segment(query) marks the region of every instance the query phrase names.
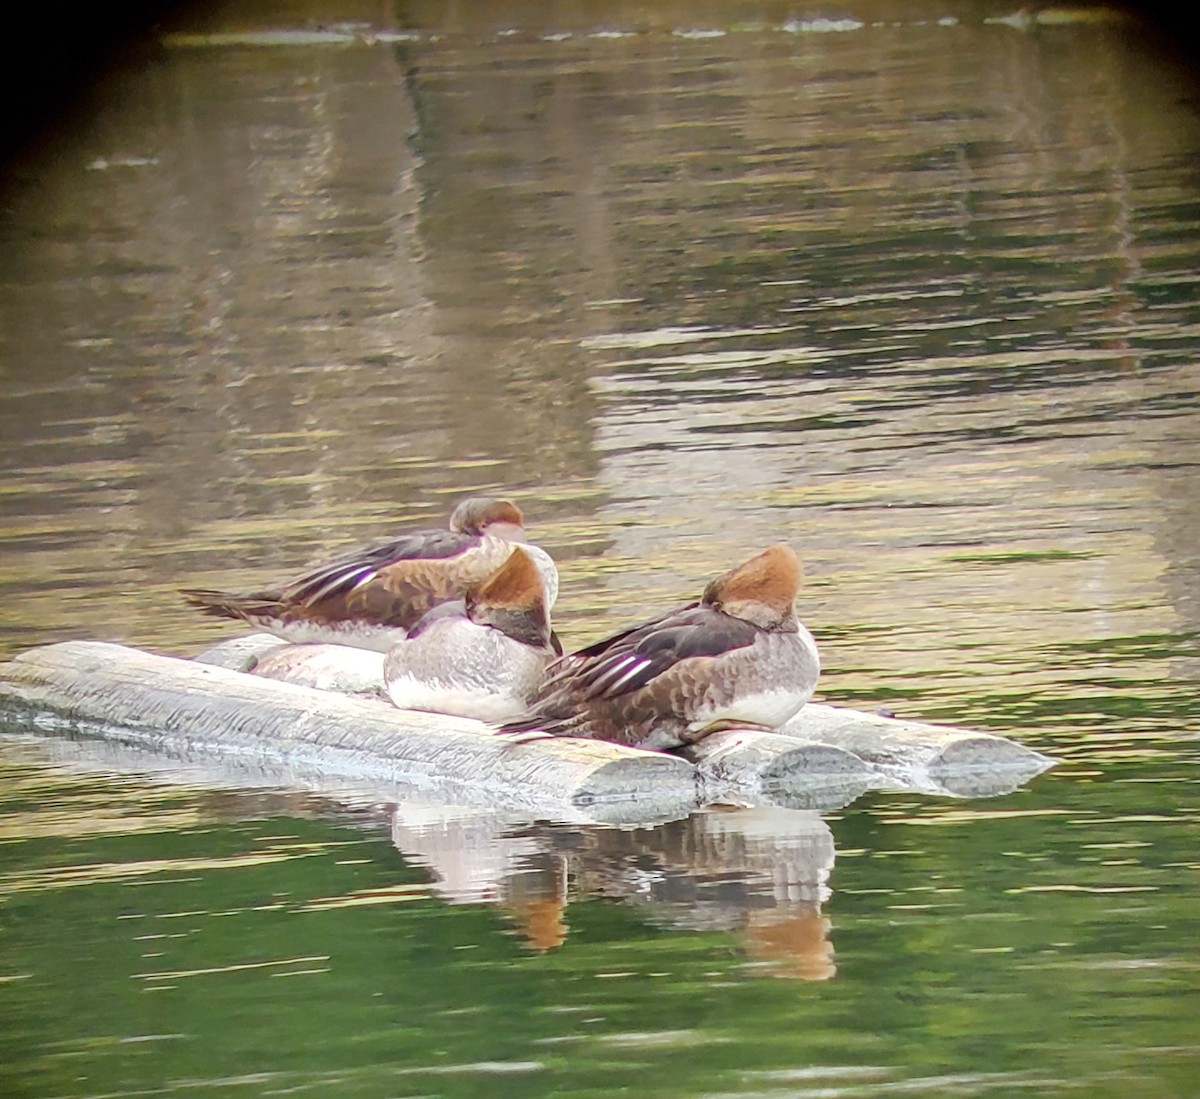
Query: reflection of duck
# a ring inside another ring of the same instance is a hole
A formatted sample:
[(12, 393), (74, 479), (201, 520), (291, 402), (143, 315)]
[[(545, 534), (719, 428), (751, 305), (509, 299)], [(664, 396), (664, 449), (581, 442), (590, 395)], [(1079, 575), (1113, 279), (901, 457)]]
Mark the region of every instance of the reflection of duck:
[(791, 908), (751, 911), (744, 931), (744, 941), (747, 953), (753, 960), (769, 966), (769, 974), (780, 978), (818, 981), (832, 979), (837, 971), (832, 944), (829, 940), (830, 921), (822, 915), (819, 908), (798, 905)]
[(819, 673), (819, 659), (814, 639), (796, 617), (793, 604), (801, 581), (801, 567), (792, 549), (780, 543), (709, 583), (700, 601), (613, 636), (563, 659), (552, 672), (529, 716), (506, 725), (505, 732), (600, 738), (645, 748), (668, 749), (695, 741), (719, 727), (747, 725), (776, 728), (797, 712), (812, 695)]
[(567, 905), (567, 865), (563, 855), (551, 849), (534, 859), (530, 859), (503, 883), (500, 905), (519, 933), (529, 949), (539, 952), (546, 952), (560, 948), (567, 939), (569, 929), (565, 916)]
[(394, 644), (383, 661), (383, 678), (388, 695), (398, 707), (425, 710), (491, 721), (503, 721), (521, 714), (542, 679), (547, 663), (562, 652), (551, 630), (542, 576), (533, 558), (521, 547), (516, 547), (495, 573), (460, 600), (436, 606), (412, 627), (407, 638)]
[[(451, 514), (448, 530), (422, 530), (344, 555), (278, 588), (243, 595), (194, 589), (182, 592), (189, 602), (211, 616), (241, 619), (293, 642), (325, 641), (385, 651), (435, 605), (462, 597), (467, 589), (484, 581), (507, 559), (514, 545), (526, 543), (522, 512), (511, 501), (479, 497), (463, 500)], [(554, 605), (559, 582), (554, 564), (544, 550), (527, 546), (543, 575), (548, 605)]]
[(608, 898), (633, 907), (651, 924), (679, 931), (739, 933), (754, 973), (819, 981), (835, 975), (829, 922), (821, 913), (835, 856), (832, 831), (819, 814), (771, 807), (701, 812), (681, 820), (631, 829), (582, 824), (529, 823), (527, 817), (480, 809), (423, 807), (411, 801), (392, 808), (391, 840), (407, 858), (430, 868), (438, 896), (453, 904), (491, 903), (500, 909), (532, 950), (547, 951), (563, 946), (568, 937), (567, 903), (581, 905), (596, 898)]
[(584, 858), (573, 875), (582, 887), (637, 905), (652, 923), (677, 930), (740, 932), (746, 954), (764, 976), (821, 981), (836, 975), (829, 921), (821, 912), (830, 895), (828, 882), (835, 858), (834, 839), (828, 824), (817, 813), (762, 806), (748, 809), (709, 810), (648, 832), (596, 834), (600, 849)]

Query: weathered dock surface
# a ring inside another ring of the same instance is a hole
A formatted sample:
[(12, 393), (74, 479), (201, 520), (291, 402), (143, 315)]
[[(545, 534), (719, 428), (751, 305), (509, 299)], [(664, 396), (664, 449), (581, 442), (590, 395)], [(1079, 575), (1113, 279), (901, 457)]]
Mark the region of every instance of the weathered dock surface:
[(982, 732), (887, 717), (846, 708), (810, 703), (778, 731), (783, 735), (840, 749), (862, 760), (881, 778), (877, 785), (959, 797), (994, 795), (1017, 788), (1053, 765), (1055, 761), (1011, 739)]
[[(601, 818), (669, 817), (717, 801), (823, 809), (844, 805), (870, 788), (901, 788), (961, 796), (1007, 792), (1054, 764), (1052, 760), (1003, 737), (880, 717), (848, 709), (811, 704), (778, 733), (735, 729), (713, 734), (680, 756), (642, 751), (600, 741), (554, 738), (516, 741), (498, 736), (482, 722), (399, 709), (369, 696), (371, 671), (354, 652), (313, 653), (319, 660), (298, 660), (271, 638), (251, 637), (224, 644), (194, 662), (105, 643), (73, 641), (33, 649), (0, 666), (0, 729), (96, 739), (181, 759), (210, 759), (271, 772), (371, 785), (425, 786), (469, 792), (472, 801), (595, 809)], [(236, 670), (260, 663), (302, 682), (284, 682)]]
[(438, 715), (397, 710), (387, 705), (100, 642), (67, 642), (30, 650), (0, 668), (0, 722), (13, 728), (99, 738), (167, 753), (209, 754), (292, 767), (321, 768), (334, 777), (385, 779), (403, 782), (456, 778), (480, 790), (494, 788), (499, 796), (520, 792), (531, 802), (559, 801), (577, 805), (609, 800), (696, 805), (697, 770), (685, 760), (659, 753), (639, 752), (608, 743), (561, 739), (521, 743), (494, 736), (480, 723)]

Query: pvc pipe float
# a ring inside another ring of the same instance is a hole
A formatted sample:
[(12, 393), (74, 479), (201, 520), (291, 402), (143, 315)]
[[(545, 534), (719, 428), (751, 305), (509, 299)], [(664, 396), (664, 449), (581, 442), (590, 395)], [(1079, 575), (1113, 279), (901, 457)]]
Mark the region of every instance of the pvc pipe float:
[(809, 703), (778, 731), (785, 735), (846, 750), (871, 766), (885, 780), (881, 786), (959, 797), (993, 796), (1013, 790), (1056, 764), (1055, 760), (1008, 738), (981, 732), (886, 717), (840, 707)]
[[(714, 733), (676, 756), (591, 740), (554, 737), (515, 742), (476, 721), (395, 708), (371, 696), (381, 654), (335, 646), (282, 646), (274, 636), (256, 635), (221, 644), (193, 662), (106, 643), (75, 641), (35, 648), (0, 666), (0, 728), (96, 738), (181, 758), (204, 758), (304, 776), (309, 787), (323, 778), (373, 785), (437, 785), (472, 793), (470, 798), (533, 808), (558, 805), (625, 819), (667, 819), (715, 802), (828, 810), (846, 804), (870, 788), (899, 788), (961, 797), (1008, 792), (1054, 764), (1051, 759), (1003, 737), (887, 718), (811, 703), (777, 733), (737, 728)], [(332, 690), (245, 674), (235, 668), (262, 666)]]

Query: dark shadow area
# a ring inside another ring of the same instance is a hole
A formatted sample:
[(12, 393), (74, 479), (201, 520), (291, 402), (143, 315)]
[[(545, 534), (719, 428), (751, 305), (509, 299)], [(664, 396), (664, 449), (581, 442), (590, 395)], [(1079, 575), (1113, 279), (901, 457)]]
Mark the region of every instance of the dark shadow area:
[(0, 93), (6, 106), (0, 121), (0, 172), (6, 175), (19, 168), (25, 157), (48, 142), (72, 118), (88, 110), (93, 96), (100, 94), (105, 75), (123, 68), (137, 52), (153, 47), (155, 31), (163, 24), (205, 6), (195, 0), (131, 0), (127, 3), (100, 5), (75, 1), (51, 6), (29, 6), (15, 16), (10, 41), (14, 53), (25, 52), (25, 60), (12, 55), (0, 69)]
[(1169, 66), (1189, 78), (1185, 99), (1193, 104), (1200, 101), (1200, 39), (1196, 32), (1191, 11), (1185, 6), (1164, 2), (1125, 6), (1127, 10), (1135, 13), (1140, 20), (1142, 30), (1138, 39), (1147, 53), (1158, 58), (1164, 66)]
[[(19, 173), (22, 162), (52, 139), (68, 120), (88, 112), (94, 96), (102, 94), (105, 76), (123, 68), (138, 52), (156, 48), (156, 35), (165, 24), (200, 21), (216, 7), (208, 0), (139, 0), (117, 5), (98, 5), (77, 2), (26, 10), (16, 16), (11, 41), (30, 53), (23, 63), (14, 57), (3, 67), (0, 88), (6, 108), (0, 120), (0, 177)], [(1120, 5), (1089, 2), (1078, 7), (1120, 8), (1140, 17), (1145, 29), (1145, 47), (1166, 62), (1188, 70), (1194, 79), (1200, 75), (1200, 57), (1188, 7), (1164, 2)], [(1014, 7), (1034, 11), (1068, 5), (1046, 4)], [(319, 4), (305, 6), (311, 23)]]

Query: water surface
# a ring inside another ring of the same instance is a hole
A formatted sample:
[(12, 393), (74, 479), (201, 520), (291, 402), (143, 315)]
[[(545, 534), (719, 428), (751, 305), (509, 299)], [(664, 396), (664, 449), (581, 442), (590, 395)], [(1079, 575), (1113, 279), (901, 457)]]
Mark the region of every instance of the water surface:
[(826, 814), (763, 805), (623, 828), (308, 792), (254, 791), (92, 759), (85, 770), (38, 741), (1, 741), (0, 1080), (12, 1095), (607, 1095), (807, 1096), (980, 1095), (1193, 1096), (1200, 1067), (1195, 774), (1200, 706), (1199, 128), (1194, 85), (1130, 23), (1102, 10), (1033, 22), (1003, 4), (859, 3), (837, 10), (679, 3), (663, 6), (475, 5), (323, 6), (306, 24), (270, 5), (201, 11), (163, 36), (8, 181), (0, 227), (0, 650), (91, 636), (187, 655), (234, 631), (184, 608), (178, 586), (252, 586), (408, 524), (436, 526), (464, 492), (510, 491), (563, 572), (557, 627), (572, 646), (693, 597), (708, 578), (777, 539), (796, 546), (809, 574), (800, 609), (823, 648), (823, 699), (1011, 735), (1065, 762), (1024, 790), (974, 801), (878, 791)]

